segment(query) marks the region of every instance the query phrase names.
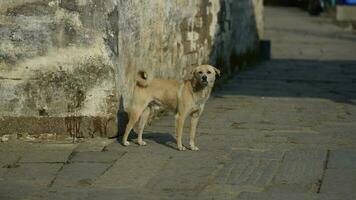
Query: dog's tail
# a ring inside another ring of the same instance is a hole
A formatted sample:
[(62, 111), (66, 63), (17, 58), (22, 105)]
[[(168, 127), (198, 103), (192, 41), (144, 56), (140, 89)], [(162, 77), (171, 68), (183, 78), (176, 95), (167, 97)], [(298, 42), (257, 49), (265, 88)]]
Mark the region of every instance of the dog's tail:
[(137, 75), (136, 82), (137, 86), (143, 87), (147, 87), (148, 83), (148, 77), (147, 72), (143, 71), (139, 71)]

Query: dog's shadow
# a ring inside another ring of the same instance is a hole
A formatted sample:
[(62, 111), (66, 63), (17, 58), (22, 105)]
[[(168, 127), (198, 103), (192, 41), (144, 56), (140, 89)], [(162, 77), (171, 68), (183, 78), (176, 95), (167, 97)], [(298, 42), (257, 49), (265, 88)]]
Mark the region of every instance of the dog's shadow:
[(177, 149), (176, 146), (176, 140), (171, 134), (167, 133), (148, 132), (147, 132), (146, 131), (143, 135), (143, 139), (149, 140), (167, 147), (171, 148), (175, 150)]
[[(156, 143), (170, 148), (176, 150), (176, 141), (174, 137), (171, 134), (167, 133), (148, 132), (144, 132), (143, 136), (143, 140), (148, 140)], [(132, 130), (128, 138), (128, 141), (135, 142), (137, 141), (138, 134), (134, 131)], [(123, 136), (121, 135), (117, 137), (117, 142), (121, 144), (121, 141)]]

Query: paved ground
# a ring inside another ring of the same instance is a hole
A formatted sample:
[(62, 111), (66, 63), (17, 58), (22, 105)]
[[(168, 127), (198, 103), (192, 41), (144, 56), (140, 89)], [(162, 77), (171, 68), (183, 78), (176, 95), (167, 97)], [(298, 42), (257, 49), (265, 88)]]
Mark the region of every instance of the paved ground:
[(134, 145), (124, 147), (109, 139), (91, 139), (78, 144), (73, 144), (63, 141), (40, 143), (8, 142), (0, 144), (0, 200), (25, 199), (31, 200), (44, 199), (86, 199), (213, 199), (262, 200), (297, 199), (344, 200), (356, 198), (356, 60), (356, 43), (356, 37), (332, 25), (328, 18), (311, 18), (296, 9), (267, 8), (266, 37), (272, 39), (274, 59), (242, 73), (228, 83), (223, 91), (217, 92), (209, 102), (201, 121), (198, 138), (199, 152), (186, 151), (182, 152), (174, 150), (173, 117), (166, 117), (152, 125), (145, 135), (148, 146), (140, 147)]

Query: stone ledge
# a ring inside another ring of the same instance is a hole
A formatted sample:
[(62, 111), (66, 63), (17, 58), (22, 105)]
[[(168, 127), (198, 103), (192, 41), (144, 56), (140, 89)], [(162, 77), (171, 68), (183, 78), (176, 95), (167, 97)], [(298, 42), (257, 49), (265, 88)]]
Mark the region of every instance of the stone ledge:
[(77, 137), (88, 137), (92, 136), (111, 137), (115, 136), (117, 133), (117, 126), (115, 117), (82, 116), (70, 117), (28, 117), (22, 116), (12, 117), (9, 116), (5, 117), (0, 117), (0, 135), (18, 133), (38, 134), (47, 133), (54, 133), (58, 135), (64, 135), (71, 136), (71, 134), (76, 133)]

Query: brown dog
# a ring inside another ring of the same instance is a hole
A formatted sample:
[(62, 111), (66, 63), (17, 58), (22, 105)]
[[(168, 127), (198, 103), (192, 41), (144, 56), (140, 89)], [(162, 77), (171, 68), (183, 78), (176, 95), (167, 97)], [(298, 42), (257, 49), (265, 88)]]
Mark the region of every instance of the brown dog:
[(220, 75), (220, 71), (214, 67), (209, 65), (202, 65), (195, 68), (192, 73), (192, 79), (185, 81), (157, 79), (148, 80), (147, 74), (141, 70), (138, 74), (137, 83), (134, 89), (133, 99), (127, 109), (129, 120), (122, 140), (122, 144), (126, 146), (130, 144), (127, 140), (130, 132), (134, 125), (138, 122), (138, 145), (147, 145), (142, 139), (143, 131), (151, 110), (156, 108), (158, 106), (165, 106), (176, 114), (176, 134), (177, 146), (179, 150), (185, 150), (185, 148), (182, 144), (182, 135), (185, 119), (191, 115), (190, 134), (189, 146), (191, 150), (199, 150), (194, 141), (197, 126), (199, 118), (202, 113), (205, 104), (209, 97), (214, 84), (216, 75)]

